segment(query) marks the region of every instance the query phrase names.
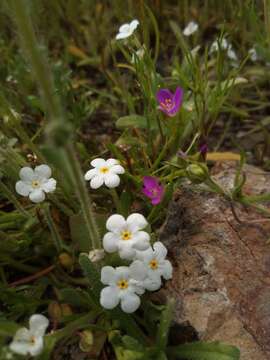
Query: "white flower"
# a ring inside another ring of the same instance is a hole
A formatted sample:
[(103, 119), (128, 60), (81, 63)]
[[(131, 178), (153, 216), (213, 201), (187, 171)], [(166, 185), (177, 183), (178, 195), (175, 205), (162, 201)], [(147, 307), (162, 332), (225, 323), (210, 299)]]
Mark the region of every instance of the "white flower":
[(115, 214), (109, 217), (106, 224), (106, 228), (110, 231), (104, 235), (103, 240), (103, 246), (105, 250), (110, 253), (118, 251), (121, 258), (126, 259), (132, 259), (136, 254), (136, 250), (146, 250), (150, 245), (150, 237), (148, 233), (140, 230), (145, 228), (148, 224), (146, 220), (142, 215), (137, 213), (133, 213), (126, 219), (121, 215)]
[(250, 55), (250, 59), (254, 62), (256, 62), (258, 60), (258, 56), (257, 52), (255, 48), (251, 48), (250, 50), (249, 48), (248, 54)]
[(145, 290), (142, 284), (142, 280), (145, 278), (146, 274), (143, 268), (134, 267), (132, 263), (129, 267), (125, 266), (122, 266), (114, 268), (110, 266), (106, 266), (102, 268), (101, 273), (101, 282), (105, 285), (109, 285), (102, 289), (100, 296), (100, 302), (103, 307), (107, 309), (112, 309), (116, 307), (120, 303), (122, 310), (127, 313), (131, 313), (137, 310), (140, 305), (140, 299), (139, 295), (143, 294)]
[(196, 32), (198, 29), (198, 24), (196, 22), (192, 21), (190, 22), (189, 22), (183, 31), (183, 34), (188, 37), (189, 36)]
[(135, 19), (136, 20), (130, 21), (132, 22), (128, 24), (128, 23), (122, 25), (119, 29), (119, 31), (117, 35), (116, 34), (116, 38), (117, 40), (124, 39), (130, 37), (138, 26), (139, 25), (139, 21)]
[(15, 187), (18, 194), (25, 196), (29, 196), (30, 200), (35, 203), (39, 203), (45, 200), (45, 193), (53, 192), (56, 187), (56, 180), (50, 177), (52, 173), (49, 166), (45, 165), (38, 165), (34, 170), (29, 167), (23, 167), (20, 171), (19, 175), (21, 180), (17, 182)]
[(30, 317), (29, 322), (29, 329), (24, 327), (19, 329), (14, 336), (13, 340), (9, 346), (10, 350), (18, 354), (25, 355), (29, 354), (33, 356), (39, 355), (43, 349), (43, 338), (49, 323), (48, 319), (44, 316), (39, 314), (35, 314)]
[(89, 258), (91, 262), (96, 263), (94, 262), (99, 262), (101, 260), (105, 257), (105, 251), (102, 249), (95, 249), (91, 251), (90, 250), (88, 257)]
[(143, 285), (147, 290), (154, 291), (160, 288), (161, 284), (161, 277), (167, 280), (172, 278), (172, 266), (169, 260), (166, 260), (167, 250), (165, 246), (160, 242), (154, 242), (153, 249), (151, 248), (144, 251), (136, 251), (136, 258), (138, 259), (133, 262), (133, 267), (141, 268), (145, 267), (147, 274), (147, 278), (143, 281)]
[(233, 49), (232, 44), (229, 43), (226, 38), (222, 38), (221, 41), (215, 40), (212, 44), (210, 48), (210, 53), (216, 52), (220, 49), (226, 51), (228, 58), (234, 61), (237, 61), (238, 59), (238, 58), (235, 51)]
[(105, 160), (101, 158), (98, 158), (90, 162), (94, 168), (86, 172), (85, 176), (85, 180), (90, 181), (90, 187), (94, 189), (101, 187), (104, 183), (109, 188), (113, 188), (117, 187), (120, 183), (120, 178), (117, 174), (122, 174), (125, 172), (124, 168), (120, 165), (118, 160), (112, 159)]
[(237, 61), (238, 59), (238, 58), (235, 51), (233, 49), (231, 44), (230, 43), (227, 50), (227, 54), (228, 58), (230, 58), (232, 60)]

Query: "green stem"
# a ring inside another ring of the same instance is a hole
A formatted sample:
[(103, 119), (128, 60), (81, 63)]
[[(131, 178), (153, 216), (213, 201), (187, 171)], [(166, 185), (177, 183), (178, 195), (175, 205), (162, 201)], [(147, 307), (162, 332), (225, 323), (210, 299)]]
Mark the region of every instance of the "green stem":
[(101, 247), (101, 241), (98, 226), (96, 221), (92, 203), (87, 191), (85, 184), (85, 181), (82, 174), (81, 169), (74, 150), (73, 145), (69, 144), (67, 147), (67, 155), (72, 169), (73, 175), (73, 179), (75, 192), (80, 202), (81, 207), (83, 216), (86, 224), (86, 227), (88, 231), (89, 237), (92, 243), (92, 248), (97, 249)]
[(6, 196), (8, 200), (14, 204), (14, 205), (22, 215), (26, 217), (30, 217), (31, 215), (27, 212), (24, 209), (19, 202), (16, 197), (2, 181), (0, 181), (0, 191)]
[(121, 214), (122, 212), (122, 208), (121, 203), (119, 197), (115, 188), (111, 188), (113, 189), (110, 189), (110, 192), (112, 197), (118, 214)]
[(45, 216), (46, 221), (51, 233), (57, 252), (60, 253), (63, 249), (68, 250), (68, 247), (64, 244), (56, 226), (50, 212), (50, 208), (48, 204), (45, 204), (41, 207), (43, 208), (43, 212)]
[(50, 120), (57, 123), (62, 122), (64, 127), (65, 125), (63, 118), (61, 108), (58, 97), (55, 96), (52, 78), (49, 70), (48, 72), (48, 66), (44, 59), (40, 50), (40, 46), (35, 35), (29, 11), (29, 6), (27, 6), (27, 2), (23, 0), (10, 0), (9, 4), (11, 5), (16, 23), (18, 28), (18, 33), (21, 38), (21, 41), (31, 64), (34, 74), (41, 88), (41, 93), (45, 107), (48, 113)]

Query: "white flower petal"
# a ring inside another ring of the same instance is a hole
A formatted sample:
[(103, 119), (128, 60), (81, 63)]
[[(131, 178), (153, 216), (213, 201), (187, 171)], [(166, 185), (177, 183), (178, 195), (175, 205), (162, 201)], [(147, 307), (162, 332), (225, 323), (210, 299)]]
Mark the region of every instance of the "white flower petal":
[(109, 266), (104, 266), (101, 271), (101, 282), (106, 285), (111, 285), (115, 283), (116, 281), (116, 271), (113, 267)]
[(49, 324), (49, 320), (44, 316), (40, 314), (35, 314), (31, 316), (29, 320), (29, 325), (30, 331), (37, 337), (43, 337)]
[(116, 214), (110, 216), (106, 223), (106, 228), (110, 231), (114, 232), (115, 233), (120, 233), (122, 229), (126, 227), (126, 222), (125, 218), (122, 215)]
[(160, 242), (155, 242), (153, 246), (155, 254), (157, 259), (160, 260), (164, 259), (167, 255), (167, 250), (165, 246)]
[(131, 260), (135, 257), (136, 253), (135, 249), (128, 243), (124, 243), (124, 241), (123, 240), (120, 247), (119, 245), (119, 254), (120, 258), (124, 259)]
[(109, 174), (105, 174), (104, 178), (105, 184), (108, 188), (113, 188), (117, 187), (120, 183), (120, 179), (118, 175), (111, 173), (107, 173)]
[(43, 179), (44, 178), (49, 179), (51, 177), (52, 173), (51, 168), (47, 165), (43, 164), (43, 165), (36, 166), (34, 170), (35, 176), (36, 174), (39, 178)]
[(29, 342), (14, 341), (13, 340), (9, 346), (10, 350), (14, 352), (15, 353), (22, 355), (27, 355), (29, 352)]
[(134, 244), (133, 247), (137, 250), (144, 251), (142, 250), (147, 250), (150, 246), (150, 238), (149, 234), (144, 231), (138, 231), (134, 234), (133, 235), (133, 240)]
[(99, 168), (104, 166), (106, 165), (106, 161), (104, 159), (100, 158), (97, 158), (91, 161), (91, 166), (92, 166), (99, 169)]
[(154, 291), (158, 290), (161, 286), (162, 285), (160, 276), (158, 277), (149, 277), (144, 280), (143, 284), (146, 290), (153, 291)]
[(183, 33), (185, 36), (189, 36), (191, 35), (198, 30), (198, 24), (196, 22), (192, 21), (188, 23), (183, 32)]
[(133, 213), (128, 217), (126, 223), (127, 221), (128, 229), (129, 227), (130, 231), (135, 232), (146, 227), (148, 224), (148, 223), (144, 217), (144, 216), (138, 213)]
[(30, 200), (35, 203), (39, 203), (45, 200), (45, 195), (44, 191), (40, 190), (42, 189), (38, 189), (33, 191), (32, 191), (29, 196)]
[(116, 307), (118, 305), (119, 301), (118, 292), (119, 292), (116, 287), (113, 287), (109, 286), (102, 289), (100, 296), (100, 304), (106, 309), (112, 309)]
[(161, 269), (160, 270), (162, 271), (162, 275), (164, 279), (168, 280), (172, 278), (172, 275), (173, 269), (171, 264), (170, 261), (166, 260), (165, 261), (164, 260), (160, 266)]
[(130, 26), (129, 24), (131, 32), (133, 33), (136, 28), (138, 27), (139, 23), (140, 22), (136, 19), (135, 18), (132, 22), (131, 20)]
[(121, 299), (121, 308), (124, 312), (128, 313), (132, 313), (136, 311), (139, 308), (140, 304), (140, 297), (135, 294), (131, 293), (127, 293), (126, 296)]
[(130, 270), (128, 266), (120, 266), (116, 268), (116, 278), (117, 280), (122, 279), (128, 279), (130, 274)]
[(131, 35), (129, 32), (120, 32), (122, 33), (118, 33), (116, 36), (116, 40), (121, 40), (127, 38)]
[(19, 175), (21, 180), (27, 182), (31, 182), (33, 180), (34, 176), (34, 172), (32, 168), (28, 167), (24, 167), (20, 170)]
[(33, 345), (32, 343), (31, 346), (29, 349), (29, 351), (30, 355), (35, 356), (36, 356), (42, 353), (43, 347), (43, 337), (37, 337), (36, 339), (35, 337), (35, 341)]
[(125, 169), (120, 165), (113, 165), (115, 166), (111, 167), (110, 171), (115, 174), (121, 174), (125, 173)]
[(30, 185), (22, 181), (17, 181), (19, 182), (16, 182), (15, 188), (17, 193), (23, 196), (28, 196), (31, 190), (32, 189)]
[(124, 33), (129, 32), (130, 28), (130, 24), (126, 23), (122, 25), (121, 25), (119, 29), (119, 32), (122, 33), (123, 32)]
[(89, 181), (90, 180), (97, 175), (98, 171), (97, 173), (97, 169), (93, 168), (95, 169), (90, 169), (90, 170), (86, 172), (84, 176), (85, 180)]
[(96, 175), (98, 176), (93, 177), (90, 183), (90, 187), (94, 189), (96, 189), (102, 186), (104, 182), (104, 177), (100, 175)]
[(111, 232), (109, 232), (105, 234), (103, 238), (103, 246), (106, 252), (112, 253), (113, 252), (117, 251), (118, 249), (119, 236)]
[(118, 160), (113, 158), (108, 158), (110, 159), (106, 160), (106, 165), (111, 168), (112, 167), (116, 165), (119, 165), (119, 161)]
[(14, 352), (18, 354), (25, 355), (28, 353), (30, 340), (31, 339), (31, 335), (28, 329), (24, 327), (25, 328), (20, 328), (15, 334), (12, 342), (10, 343), (9, 348)]
[(43, 183), (41, 188), (43, 188), (41, 189), (47, 193), (55, 191), (57, 182), (56, 181), (55, 179), (51, 178), (49, 179), (45, 182)]
[(144, 280), (147, 275), (147, 268), (143, 262), (138, 260), (134, 260), (129, 267), (130, 269), (130, 274), (131, 278), (135, 279), (136, 280), (140, 281)]

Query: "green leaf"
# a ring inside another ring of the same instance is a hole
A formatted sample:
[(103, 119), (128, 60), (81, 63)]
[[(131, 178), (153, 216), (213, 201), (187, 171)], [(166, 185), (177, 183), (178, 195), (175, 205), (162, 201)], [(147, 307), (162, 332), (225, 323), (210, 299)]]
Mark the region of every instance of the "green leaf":
[(169, 347), (167, 350), (168, 357), (172, 360), (175, 359), (180, 360), (178, 359), (197, 360), (240, 360), (240, 351), (236, 347), (228, 345), (218, 342), (207, 343), (203, 342), (196, 342), (194, 343), (190, 343), (181, 345), (174, 347)]
[(79, 258), (79, 263), (85, 275), (89, 281), (91, 289), (90, 290), (90, 295), (95, 302), (99, 307), (99, 295), (102, 288), (102, 285), (100, 279), (100, 274), (95, 266), (89, 259), (87, 256), (82, 254)]
[(145, 117), (138, 115), (134, 114), (132, 115), (126, 116), (119, 118), (116, 122), (116, 127), (120, 129), (127, 128), (139, 128), (143, 129), (147, 128), (147, 120)]
[[(91, 249), (91, 245), (87, 231), (87, 229), (83, 215), (80, 212), (79, 214), (75, 214), (69, 217), (69, 223), (71, 235), (71, 239), (73, 240), (73, 244), (77, 246), (79, 251), (84, 252), (89, 252)], [(105, 225), (106, 223), (107, 215), (101, 214), (95, 214), (95, 218), (99, 228), (101, 232), (106, 231)]]
[(81, 289), (66, 288), (64, 289), (60, 289), (61, 299), (61, 301), (66, 302), (71, 305), (76, 307), (83, 308), (89, 310), (91, 302), (91, 300), (89, 294), (85, 291)]
[(175, 303), (174, 299), (169, 299), (164, 310), (163, 311), (161, 315), (161, 318), (158, 330), (156, 342), (158, 349), (163, 350), (165, 350), (167, 343), (168, 334), (172, 319), (173, 315), (174, 303)]
[(2, 320), (0, 320), (0, 336), (13, 336), (20, 326), (14, 322), (10, 321)]

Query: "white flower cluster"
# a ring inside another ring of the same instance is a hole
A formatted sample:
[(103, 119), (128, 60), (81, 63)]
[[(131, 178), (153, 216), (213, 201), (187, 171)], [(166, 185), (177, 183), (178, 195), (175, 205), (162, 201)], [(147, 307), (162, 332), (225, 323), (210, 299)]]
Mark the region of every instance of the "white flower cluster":
[(116, 214), (113, 215), (107, 220), (106, 227), (109, 231), (103, 236), (103, 244), (104, 250), (110, 253), (117, 251), (122, 259), (131, 260), (130, 266), (122, 266), (114, 268), (110, 266), (103, 266), (101, 273), (101, 281), (106, 287), (101, 291), (100, 298), (100, 302), (103, 307), (107, 309), (112, 309), (120, 303), (121, 309), (127, 313), (131, 313), (137, 310), (140, 305), (140, 297), (146, 290), (153, 291), (158, 290), (162, 284), (162, 278), (168, 281), (172, 276), (172, 266), (170, 262), (166, 260), (167, 250), (161, 242), (157, 242), (151, 247), (149, 234), (144, 230), (148, 225), (146, 220), (141, 214), (133, 213), (126, 220), (122, 215)]
[(234, 61), (237, 61), (238, 59), (238, 58), (235, 51), (234, 50), (231, 43), (228, 42), (226, 38), (222, 38), (221, 41), (215, 40), (212, 44), (210, 48), (210, 53), (218, 52), (219, 50), (220, 49), (226, 52), (228, 58)]

